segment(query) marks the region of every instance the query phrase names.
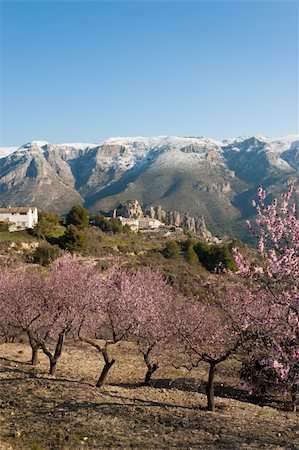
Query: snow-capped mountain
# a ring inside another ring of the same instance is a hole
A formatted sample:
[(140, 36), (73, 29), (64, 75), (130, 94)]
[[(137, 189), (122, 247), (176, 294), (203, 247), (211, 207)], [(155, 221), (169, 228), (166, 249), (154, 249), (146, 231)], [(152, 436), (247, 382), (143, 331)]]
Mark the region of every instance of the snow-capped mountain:
[(145, 207), (151, 205), (160, 205), (165, 209), (204, 216), (208, 226), (214, 233), (228, 232), (233, 235), (236, 221), (241, 220), (253, 213), (249, 203), (258, 185), (262, 184), (275, 193), (283, 189), (283, 183), (298, 181), (299, 159), (299, 136), (289, 136), (274, 138), (260, 136), (242, 137), (219, 141), (203, 137), (179, 137), (159, 136), (157, 137), (129, 137), (111, 138), (99, 144), (76, 143), (52, 144), (45, 141), (34, 141), (18, 148), (12, 147), (0, 148), (0, 204), (35, 204), (41, 209), (65, 213), (75, 203), (84, 202), (87, 207), (95, 211), (101, 209), (108, 210), (129, 199), (136, 199)]
[(0, 158), (1, 158), (5, 157), (14, 152), (19, 148), (17, 147), (0, 147)]

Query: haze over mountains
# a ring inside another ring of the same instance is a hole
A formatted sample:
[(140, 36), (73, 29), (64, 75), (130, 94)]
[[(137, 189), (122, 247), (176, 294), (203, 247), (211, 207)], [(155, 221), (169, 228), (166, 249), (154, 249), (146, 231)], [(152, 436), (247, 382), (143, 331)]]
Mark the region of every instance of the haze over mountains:
[(52, 144), (42, 141), (34, 141), (17, 148), (0, 148), (0, 205), (36, 205), (39, 209), (56, 212), (62, 214), (68, 211), (73, 204), (82, 203), (91, 211), (109, 210), (128, 200), (137, 199), (143, 207), (162, 205), (164, 210), (176, 211), (194, 216), (204, 216), (208, 227), (213, 233), (220, 234), (226, 233), (240, 238), (243, 233), (239, 225), (254, 212), (251, 203), (259, 183), (268, 188), (274, 195), (284, 190), (286, 182), (298, 182), (299, 166), (299, 136), (289, 136), (278, 138), (270, 138), (258, 136), (249, 138), (241, 137), (223, 141), (219, 141), (202, 137), (169, 137), (161, 136), (149, 138), (140, 137), (124, 138), (111, 138), (100, 144)]

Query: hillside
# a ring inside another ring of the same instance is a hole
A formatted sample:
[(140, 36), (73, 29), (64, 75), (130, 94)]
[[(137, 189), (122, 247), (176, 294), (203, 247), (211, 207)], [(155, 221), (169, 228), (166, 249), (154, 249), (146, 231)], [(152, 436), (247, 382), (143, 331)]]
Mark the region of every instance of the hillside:
[(82, 203), (92, 211), (109, 210), (128, 200), (137, 199), (144, 208), (161, 205), (163, 209), (205, 218), (208, 228), (215, 234), (226, 233), (234, 237), (242, 237), (244, 228), (242, 224), (253, 212), (250, 201), (254, 196), (258, 185), (262, 184), (272, 192), (283, 191), (285, 183), (298, 181), (299, 157), (299, 136), (288, 136), (280, 138), (259, 137), (237, 138), (224, 141), (220, 141), (199, 137), (181, 138), (177, 137), (129, 138), (112, 138), (100, 144), (52, 144), (42, 141), (35, 141), (16, 149), (0, 149), (0, 203), (19, 205), (33, 204), (41, 209), (61, 213), (67, 212), (73, 204)]
[(67, 450), (116, 448), (129, 449), (237, 449), (296, 449), (298, 441), (298, 418), (296, 414), (277, 408), (277, 403), (261, 405), (253, 404), (240, 387), (238, 379), (238, 363), (233, 359), (220, 367), (216, 381), (217, 409), (215, 413), (207, 413), (205, 394), (196, 391), (200, 380), (207, 377), (203, 366), (191, 374), (166, 366), (158, 370), (153, 387), (141, 387), (140, 380), (144, 373), (141, 357), (131, 344), (125, 343), (115, 349), (114, 354), (117, 360), (106, 385), (101, 389), (94, 387), (101, 365), (97, 352), (87, 347), (77, 346), (67, 346), (61, 358), (56, 378), (46, 374), (47, 364), (46, 357), (41, 354), (39, 367), (34, 368), (27, 363), (30, 358), (29, 345), (17, 344), (0, 345), (1, 372), (0, 376), (2, 389), (0, 395), (1, 418), (0, 425), (0, 450)]

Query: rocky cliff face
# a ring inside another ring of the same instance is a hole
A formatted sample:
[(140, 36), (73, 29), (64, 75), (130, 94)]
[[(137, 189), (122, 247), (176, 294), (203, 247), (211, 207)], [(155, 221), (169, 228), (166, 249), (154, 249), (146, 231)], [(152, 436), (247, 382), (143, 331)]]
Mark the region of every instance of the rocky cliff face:
[(113, 212), (113, 217), (119, 217), (121, 216), (127, 218), (136, 219), (144, 217), (144, 214), (142, 209), (137, 199), (133, 201), (128, 201), (123, 204), (124, 205), (119, 205)]
[(181, 214), (176, 211), (164, 211), (161, 206), (155, 207), (151, 206), (146, 213), (150, 218), (157, 219), (168, 225), (173, 225), (177, 227), (180, 227), (196, 235), (208, 240), (213, 236), (208, 230), (205, 223), (204, 217), (193, 217), (186, 214)]
[(67, 163), (63, 161), (59, 154), (52, 152), (45, 151), (36, 143), (24, 146), (5, 158), (0, 160), (0, 200), (1, 204), (21, 205), (35, 205), (44, 210), (50, 210), (56, 212), (60, 212), (69, 204), (81, 203), (83, 200), (79, 193), (75, 190), (75, 180)]
[[(53, 145), (46, 142), (33, 142), (16, 149), (0, 149), (0, 204), (22, 205), (33, 204), (41, 209), (63, 213), (67, 212), (74, 203), (84, 203), (86, 207), (94, 211), (115, 209), (120, 203), (124, 203), (129, 199), (136, 199), (143, 208), (148, 209), (152, 206), (156, 216), (175, 224), (197, 229), (202, 226), (191, 218), (204, 217), (208, 228), (215, 234), (234, 234), (240, 224), (253, 213), (250, 202), (259, 184), (262, 184), (275, 194), (283, 190), (288, 181), (298, 182), (299, 161), (299, 137), (267, 138), (258, 136), (249, 138), (236, 138), (222, 142), (205, 138), (154, 137), (150, 138), (119, 138), (109, 139), (101, 144), (69, 144)], [(133, 208), (125, 214), (138, 214)]]
[(212, 234), (208, 230), (203, 217), (193, 217), (186, 214), (181, 214), (176, 211), (164, 211), (160, 205), (156, 207), (152, 206), (144, 211), (138, 201), (137, 199), (133, 201), (128, 201), (118, 207), (109, 213), (114, 217), (121, 217), (136, 219), (146, 216), (160, 221), (167, 225), (171, 225), (182, 228), (206, 240), (212, 239)]

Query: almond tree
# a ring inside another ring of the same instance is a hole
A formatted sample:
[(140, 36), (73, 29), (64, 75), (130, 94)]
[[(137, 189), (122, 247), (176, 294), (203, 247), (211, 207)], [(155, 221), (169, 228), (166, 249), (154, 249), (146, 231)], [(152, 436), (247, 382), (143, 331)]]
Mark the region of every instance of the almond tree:
[(233, 355), (246, 343), (255, 337), (260, 323), (263, 323), (264, 317), (269, 313), (269, 304), (266, 296), (257, 297), (242, 284), (233, 284), (211, 293), (203, 305), (194, 299), (186, 301), (176, 319), (177, 330), (180, 337), (180, 347), (183, 353), (184, 364), (186, 368), (191, 369), (203, 361), (209, 364), (209, 370), (206, 388), (208, 410), (214, 412), (215, 408), (214, 391), (214, 380), (217, 366)]
[(175, 313), (177, 295), (173, 288), (169, 285), (160, 272), (147, 268), (143, 268), (131, 275), (130, 280), (131, 288), (134, 298), (134, 324), (130, 331), (130, 336), (137, 344), (139, 350), (142, 354), (147, 368), (144, 381), (144, 385), (150, 385), (152, 375), (159, 367), (159, 361), (167, 347), (174, 345), (174, 338), (176, 331), (172, 318)]
[(262, 267), (252, 266), (245, 260), (239, 251), (235, 248), (235, 259), (239, 268), (239, 274), (247, 278), (255, 286), (256, 292), (265, 291), (271, 295), (272, 301), (272, 308), (277, 311), (276, 324), (275, 332), (272, 333), (272, 353), (260, 361), (266, 368), (271, 367), (275, 369), (281, 381), (281, 387), (283, 391), (287, 390), (291, 393), (294, 409), (296, 409), (296, 395), (299, 390), (299, 252), (299, 219), (297, 213), (296, 197), (293, 199), (294, 189), (292, 185), (286, 193), (281, 195), (280, 203), (277, 199), (267, 202), (267, 193), (261, 186), (258, 190), (258, 204), (254, 200), (253, 205), (256, 209), (257, 215), (255, 223), (247, 222), (251, 234), (257, 239), (259, 252), (263, 261)]
[(0, 272), (0, 335), (4, 338), (6, 342), (12, 341), (19, 332), (16, 328), (11, 322), (11, 305), (13, 296), (17, 286), (15, 283), (16, 279), (12, 272), (6, 269), (2, 269)]
[(36, 365), (38, 361), (38, 350), (41, 344), (36, 340), (34, 330), (35, 330), (36, 322), (40, 320), (44, 313), (45, 305), (45, 276), (43, 272), (33, 269), (23, 268), (14, 271), (6, 269), (0, 272), (0, 286), (1, 328), (6, 336), (19, 334), (23, 332), (27, 333), (32, 351), (31, 365)]
[[(92, 303), (98, 284), (98, 275), (92, 265), (86, 263), (82, 264), (73, 256), (67, 254), (56, 260), (52, 265), (46, 280), (46, 291), (47, 295), (46, 306), (46, 310), (39, 325), (35, 330), (36, 336), (42, 350), (48, 356), (50, 364), (50, 375), (55, 374), (57, 362), (61, 354), (65, 337), (67, 333), (75, 332), (79, 327), (81, 319), (81, 309), (86, 309), (88, 304)], [(54, 350), (51, 352), (49, 342), (54, 341)]]
[[(123, 271), (117, 268), (112, 268), (105, 279), (98, 283), (97, 289), (97, 293), (93, 298), (92, 303), (82, 310), (81, 322), (78, 331), (78, 336), (80, 340), (87, 343), (97, 349), (100, 353), (104, 362), (104, 366), (97, 381), (96, 386), (101, 387), (104, 383), (110, 370), (115, 363), (115, 359), (110, 356), (109, 348), (128, 337), (129, 332), (133, 326), (134, 322), (134, 318), (135, 294), (131, 286), (130, 277)], [(102, 343), (98, 342), (101, 339)]]
[[(79, 331), (79, 338), (96, 348), (102, 355), (104, 362), (104, 366), (96, 385), (97, 387), (101, 387), (115, 361), (109, 354), (109, 347), (125, 339), (129, 339), (135, 341), (144, 359), (147, 369), (145, 377), (145, 384), (150, 384), (151, 376), (159, 367), (159, 358), (166, 345), (170, 342), (174, 332), (174, 327), (170, 319), (174, 303), (175, 293), (159, 272), (147, 268), (139, 269), (136, 273), (129, 274), (117, 268), (113, 268), (99, 287), (98, 295), (95, 299), (92, 310), (87, 309)], [(104, 341), (101, 345), (98, 340)]]
[[(247, 221), (247, 225), (252, 236), (256, 237), (258, 244), (258, 249), (263, 260), (263, 267), (255, 266), (250, 266), (237, 249), (234, 249), (235, 259), (238, 265), (239, 273), (246, 276), (254, 281), (258, 281), (260, 286), (267, 288), (274, 298), (277, 292), (282, 293), (298, 293), (299, 279), (299, 219), (297, 216), (296, 203), (291, 201), (293, 190), (292, 185), (286, 194), (282, 194), (279, 204), (276, 198), (270, 203), (266, 203), (267, 195), (265, 190), (261, 186), (258, 190), (258, 205), (255, 201), (251, 202), (256, 209), (257, 217), (254, 223)], [(298, 303), (295, 301), (293, 307), (298, 313)]]

